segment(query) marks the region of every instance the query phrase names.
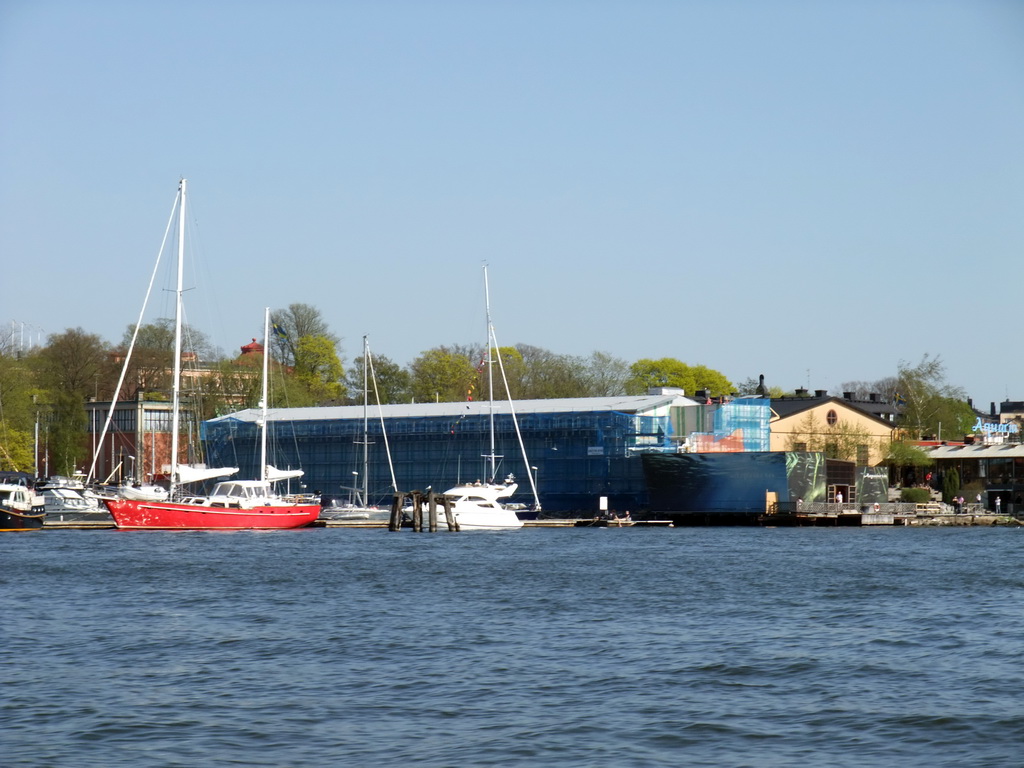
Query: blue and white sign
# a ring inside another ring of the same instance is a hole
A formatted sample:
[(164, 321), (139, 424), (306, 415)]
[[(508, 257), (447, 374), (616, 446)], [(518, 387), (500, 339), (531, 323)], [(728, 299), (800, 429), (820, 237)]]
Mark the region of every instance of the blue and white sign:
[(1018, 425), (1014, 423), (996, 423), (984, 422), (979, 416), (973, 428), (973, 432), (982, 432), (988, 434), (1013, 434), (1019, 431)]

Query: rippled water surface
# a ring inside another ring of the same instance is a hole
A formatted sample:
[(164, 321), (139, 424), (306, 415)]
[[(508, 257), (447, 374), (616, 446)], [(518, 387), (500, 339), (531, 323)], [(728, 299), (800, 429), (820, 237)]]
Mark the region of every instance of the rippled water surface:
[(874, 529), (528, 529), (507, 533), (423, 533), (327, 529), (249, 533), (54, 531), (0, 536), (2, 629), (0, 762), (6, 766), (608, 766), (1024, 766), (1024, 529)]

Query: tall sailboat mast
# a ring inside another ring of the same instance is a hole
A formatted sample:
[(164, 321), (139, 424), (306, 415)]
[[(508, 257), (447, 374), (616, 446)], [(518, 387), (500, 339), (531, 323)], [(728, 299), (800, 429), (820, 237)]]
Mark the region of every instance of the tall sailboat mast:
[(181, 384), (182, 312), (184, 250), (185, 239), (186, 195), (187, 179), (181, 178), (179, 185), (178, 218), (178, 242), (174, 344), (173, 363), (171, 443), (169, 497), (173, 499), (178, 481), (178, 470)]
[(368, 446), (369, 442), (368, 431), (368, 409), (369, 361), (368, 335), (363, 335), (363, 441), (363, 463), (362, 470), (363, 476), (362, 499), (361, 504), (364, 506), (369, 504), (368, 497), (368, 475), (369, 457)]
[(541, 508), (536, 483), (536, 479), (528, 460), (511, 393), (508, 383), (490, 314), (489, 286), (488, 281), (487, 268), (485, 263), (484, 268), (485, 296), (488, 334), (488, 353), (490, 428), (490, 442), (491, 476), (489, 482), (494, 483), (496, 479), (496, 458), (503, 458), (496, 455), (493, 397), (493, 361), (491, 357), (492, 348), (500, 370), (505, 393), (508, 399), (509, 411), (519, 445), (522, 457), (534, 496), (534, 507), (538, 512)]
[(488, 400), (490, 444), (489, 458), (490, 462), (489, 482), (495, 482), (497, 470), (496, 463), (496, 449), (494, 419), (494, 400), (492, 342), (494, 335), (490, 311), (489, 288), (487, 265), (483, 266), (484, 281), (485, 307), (487, 330), (487, 351), (486, 355), (488, 375)]
[(270, 308), (268, 307), (265, 312), (264, 347), (260, 406), (261, 410), (260, 421), (260, 480), (266, 483), (268, 479), (267, 462), (267, 419), (268, 397), (268, 382), (270, 347), (269, 331), (270, 327)]

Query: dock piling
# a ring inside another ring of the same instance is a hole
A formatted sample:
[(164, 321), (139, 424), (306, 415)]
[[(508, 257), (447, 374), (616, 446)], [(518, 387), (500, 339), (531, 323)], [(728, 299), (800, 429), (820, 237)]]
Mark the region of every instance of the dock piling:
[(459, 531), (460, 527), (455, 518), (451, 498), (443, 494), (435, 494), (433, 490), (429, 490), (425, 495), (422, 491), (400, 492), (394, 494), (388, 526), (389, 531), (399, 531), (403, 526), (403, 522), (408, 519), (404, 510), (406, 500), (411, 498), (412, 508), (412, 527), (415, 532), (422, 532), (424, 527), (424, 503), (427, 508), (427, 519), (426, 524), (428, 532), (435, 532), (439, 530), (439, 518), (438, 505), (443, 508), (448, 531)]
[(427, 495), (428, 511), (428, 524), (430, 533), (437, 532), (438, 524), (437, 499), (433, 490), (429, 490)]

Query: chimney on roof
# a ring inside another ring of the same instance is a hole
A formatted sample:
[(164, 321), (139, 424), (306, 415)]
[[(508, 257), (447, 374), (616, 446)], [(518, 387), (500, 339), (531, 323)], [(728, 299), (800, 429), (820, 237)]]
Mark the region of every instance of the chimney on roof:
[(872, 402), (878, 402), (878, 394), (876, 393), (869, 393), (869, 401)]
[(815, 390), (815, 396), (821, 398), (825, 397), (827, 394), (827, 390), (822, 390), (818, 389), (820, 390)]
[(990, 409), (990, 413), (992, 417), (996, 417), (997, 414), (995, 402), (991, 402)]
[(802, 387), (795, 390), (795, 395), (799, 397), (806, 397), (808, 394), (808, 390)]
[(855, 392), (850, 392), (848, 391), (843, 393), (843, 396), (845, 400), (853, 401)]

